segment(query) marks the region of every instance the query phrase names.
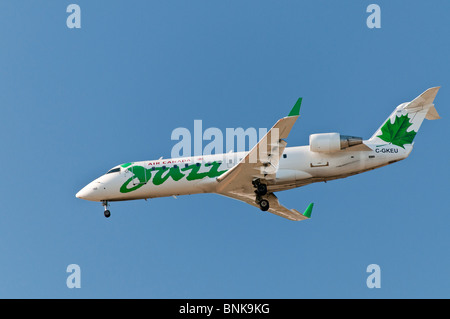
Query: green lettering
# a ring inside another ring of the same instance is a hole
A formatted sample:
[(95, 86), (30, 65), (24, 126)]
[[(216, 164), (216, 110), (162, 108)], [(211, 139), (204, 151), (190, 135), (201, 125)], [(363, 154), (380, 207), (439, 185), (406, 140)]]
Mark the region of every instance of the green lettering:
[[(151, 179), (152, 171), (156, 171), (152, 181), (154, 185), (162, 185), (170, 176), (174, 181), (178, 181), (186, 176), (186, 180), (190, 181), (204, 179), (202, 178), (208, 177), (213, 178), (221, 175), (228, 170), (217, 171), (222, 163), (216, 161), (211, 163), (206, 163), (204, 167), (210, 167), (209, 171), (200, 173), (199, 172), (201, 165), (198, 163), (190, 165), (181, 169), (177, 166), (171, 167), (154, 167), (150, 169), (140, 166), (133, 166), (129, 169), (134, 175), (126, 181), (120, 188), (120, 193), (127, 193), (138, 189), (148, 182)], [(140, 183), (130, 188), (127, 187), (136, 177)], [(187, 174), (183, 173), (182, 172), (191, 171)]]
[(127, 193), (136, 190), (144, 185), (143, 183), (140, 183), (135, 186), (131, 188), (127, 188), (128, 184), (134, 179), (135, 179), (135, 176), (134, 176), (130, 178), (121, 186), (120, 191), (122, 193)]
[[(178, 166), (176, 167), (171, 167), (170, 169), (166, 167), (165, 168), (161, 167), (158, 167), (154, 168), (158, 171), (155, 175), (153, 179), (153, 184), (156, 185), (160, 185), (163, 183), (170, 177), (175, 181), (177, 181), (184, 177), (185, 175), (181, 173), (179, 168)], [(166, 172), (167, 172), (164, 176), (162, 175)]]
[[(141, 166), (134, 166), (129, 169), (134, 175), (130, 178), (121, 186), (120, 191), (122, 193), (127, 193), (136, 190), (141, 187), (149, 181), (151, 177), (151, 170), (145, 168)], [(140, 183), (131, 188), (126, 188), (133, 179), (138, 178), (139, 182)]]
[(217, 177), (221, 175), (227, 171), (228, 170), (218, 171), (219, 166), (220, 168), (221, 163), (215, 161), (211, 163), (206, 163), (205, 166), (212, 166), (208, 173), (208, 177), (212, 178)]
[(183, 171), (192, 170), (186, 178), (188, 181), (197, 180), (201, 179), (208, 176), (208, 172), (200, 173), (198, 173), (199, 170), (201, 166), (200, 165), (201, 164), (193, 164), (181, 169)]

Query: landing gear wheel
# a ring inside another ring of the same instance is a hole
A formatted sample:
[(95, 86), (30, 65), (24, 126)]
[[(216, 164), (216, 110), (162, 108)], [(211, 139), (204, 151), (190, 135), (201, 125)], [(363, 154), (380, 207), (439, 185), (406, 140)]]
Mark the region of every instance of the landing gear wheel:
[(269, 201), (264, 199), (262, 199), (259, 204), (260, 205), (260, 209), (263, 211), (267, 211), (269, 208)]
[(265, 184), (258, 184), (257, 187), (257, 191), (258, 195), (263, 196), (267, 194), (267, 185)]
[(109, 204), (107, 200), (102, 200), (102, 206), (104, 206), (104, 216), (107, 218), (109, 218), (111, 214), (109, 210), (108, 211)]
[(255, 189), (256, 188), (255, 192), (257, 196), (263, 196), (267, 194), (267, 185), (263, 183), (261, 183), (260, 179), (256, 179), (252, 181), (252, 184)]

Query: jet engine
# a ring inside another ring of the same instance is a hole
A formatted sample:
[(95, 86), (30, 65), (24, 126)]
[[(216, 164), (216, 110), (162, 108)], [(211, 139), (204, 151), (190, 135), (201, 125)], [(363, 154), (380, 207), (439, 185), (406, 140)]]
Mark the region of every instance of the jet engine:
[(310, 147), (310, 151), (315, 152), (336, 152), (355, 145), (362, 144), (362, 138), (358, 137), (343, 135), (338, 134), (340, 133), (322, 133), (318, 134), (311, 134), (309, 138)]

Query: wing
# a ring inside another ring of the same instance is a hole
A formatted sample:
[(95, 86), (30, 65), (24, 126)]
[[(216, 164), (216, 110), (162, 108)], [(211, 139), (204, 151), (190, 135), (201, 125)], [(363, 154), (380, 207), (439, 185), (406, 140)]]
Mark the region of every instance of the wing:
[[(287, 144), (284, 140), (289, 134), (299, 115), (302, 100), (300, 97), (287, 117), (280, 119), (269, 131), (246, 155), (238, 164), (217, 178), (218, 183), (216, 191), (218, 194), (239, 200), (259, 208), (259, 202), (256, 201), (256, 196), (253, 181), (258, 179), (262, 181), (275, 180), (281, 157)], [(269, 202), (269, 207), (268, 211), (279, 216), (296, 221), (307, 219), (310, 217), (313, 205), (312, 202), (303, 214), (294, 209), (288, 209), (279, 203), (278, 199), (272, 192), (268, 192), (263, 198)]]
[(246, 185), (248, 189), (252, 190), (252, 181), (256, 179), (273, 180), (276, 178), (276, 173), (278, 169), (280, 159), (287, 144), (284, 139), (288, 137), (291, 129), (298, 117), (302, 99), (299, 98), (288, 116), (278, 120), (276, 124), (265, 135), (247, 154), (238, 164), (216, 179), (219, 183), (217, 190), (219, 192), (224, 192), (235, 189), (237, 185)]
[[(273, 193), (269, 193), (266, 199), (269, 200), (270, 207), (268, 211), (272, 213), (287, 219), (294, 221), (298, 221), (308, 219), (310, 218), (313, 206), (313, 203), (309, 204), (309, 205), (303, 214), (298, 211), (294, 209), (289, 209), (279, 203), (278, 198)], [(228, 192), (219, 194), (228, 197), (245, 202), (246, 203), (259, 208), (259, 205), (255, 202), (255, 193), (247, 193), (233, 192)]]

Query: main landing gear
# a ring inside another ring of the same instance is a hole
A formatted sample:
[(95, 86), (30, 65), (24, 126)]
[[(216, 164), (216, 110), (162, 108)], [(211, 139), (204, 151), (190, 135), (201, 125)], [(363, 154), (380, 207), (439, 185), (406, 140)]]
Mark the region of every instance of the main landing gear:
[(108, 201), (104, 200), (103, 202), (102, 200), (102, 205), (103, 205), (105, 209), (104, 212), (104, 216), (107, 218), (109, 218), (111, 214), (109, 210), (108, 209), (109, 205)]
[(255, 191), (256, 197), (256, 203), (258, 203), (262, 211), (267, 211), (269, 208), (269, 202), (268, 200), (261, 197), (267, 194), (267, 185), (263, 183), (261, 183), (260, 179), (257, 179), (251, 182), (256, 189)]
[(257, 180), (252, 181), (253, 186), (256, 188), (255, 193), (260, 196), (263, 196), (267, 194), (267, 185), (262, 183), (261, 183), (259, 179), (255, 179)]

